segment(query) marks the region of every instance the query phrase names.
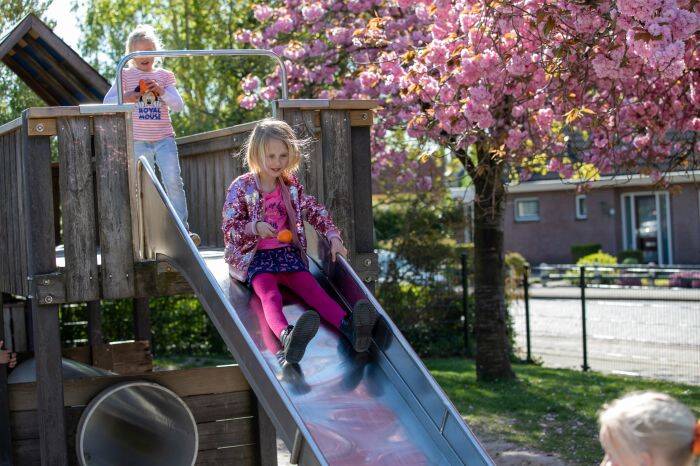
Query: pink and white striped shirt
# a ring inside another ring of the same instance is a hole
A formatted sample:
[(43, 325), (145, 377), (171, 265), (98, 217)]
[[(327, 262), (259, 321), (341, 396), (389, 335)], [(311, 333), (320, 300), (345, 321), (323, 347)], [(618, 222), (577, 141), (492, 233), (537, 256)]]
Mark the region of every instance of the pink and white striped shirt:
[[(135, 108), (132, 114), (134, 139), (144, 141), (156, 141), (175, 135), (169, 114), (171, 110), (176, 112), (182, 110), (183, 102), (176, 88), (176, 80), (172, 72), (161, 68), (156, 68), (149, 72), (142, 71), (135, 67), (130, 67), (122, 70), (122, 83), (124, 92), (138, 90), (140, 80), (153, 80), (159, 83), (165, 91), (164, 96), (151, 92), (144, 93), (135, 104)], [(117, 103), (117, 92), (114, 84), (103, 100), (105, 104)]]

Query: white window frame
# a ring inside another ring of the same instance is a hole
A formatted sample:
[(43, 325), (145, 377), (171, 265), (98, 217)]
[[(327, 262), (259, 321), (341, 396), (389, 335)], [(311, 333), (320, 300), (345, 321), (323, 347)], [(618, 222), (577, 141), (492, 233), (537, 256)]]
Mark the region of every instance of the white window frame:
[[(659, 265), (669, 265), (674, 264), (673, 249), (673, 226), (671, 222), (671, 214), (670, 195), (668, 191), (640, 191), (636, 192), (622, 193), (620, 196), (620, 204), (622, 212), (621, 218), (622, 222), (623, 242), (623, 249), (636, 249), (637, 237), (637, 233), (633, 226), (636, 224), (635, 197), (653, 195), (655, 199), (657, 215), (657, 240), (659, 259), (658, 261)], [(662, 194), (665, 198), (666, 222), (668, 229), (668, 257), (661, 247), (661, 233), (659, 213), (660, 213), (660, 197)], [(626, 225), (627, 215), (625, 208), (625, 198), (630, 198), (631, 214), (631, 224), (634, 231), (632, 232), (632, 244), (628, 244), (627, 238), (628, 234)]]
[[(514, 218), (516, 222), (533, 222), (540, 221), (541, 216), (539, 215), (540, 209), (540, 203), (539, 198), (535, 197), (530, 197), (528, 198), (516, 198), (514, 201)], [(518, 214), (518, 204), (525, 202), (531, 202), (533, 201), (537, 202), (538, 210), (538, 215), (532, 215), (522, 217)]]
[[(587, 205), (585, 204), (587, 199), (587, 195), (583, 194), (580, 194), (575, 196), (575, 215), (577, 220), (584, 220), (588, 218), (587, 211)], [(580, 211), (579, 208), (579, 200), (583, 200), (586, 207), (586, 211), (584, 212)]]

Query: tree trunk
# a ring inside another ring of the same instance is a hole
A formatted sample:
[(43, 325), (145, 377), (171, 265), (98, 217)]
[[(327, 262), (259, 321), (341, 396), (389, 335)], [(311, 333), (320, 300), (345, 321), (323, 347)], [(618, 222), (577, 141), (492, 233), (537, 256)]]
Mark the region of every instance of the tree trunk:
[(491, 155), (485, 145), (477, 144), (477, 151), (478, 166), (469, 169), (475, 188), (474, 215), (474, 262), (475, 306), (476, 364), (477, 380), (507, 380), (516, 378), (510, 363), (506, 320), (504, 250), (503, 218), (505, 197), (504, 172), (502, 160)]

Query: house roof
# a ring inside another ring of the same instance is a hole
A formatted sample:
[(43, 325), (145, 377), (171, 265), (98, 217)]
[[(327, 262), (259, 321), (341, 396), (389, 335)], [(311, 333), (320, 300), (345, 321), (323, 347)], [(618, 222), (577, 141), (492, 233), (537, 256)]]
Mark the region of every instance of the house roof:
[(71, 106), (88, 103), (100, 103), (110, 87), (109, 82), (85, 61), (70, 47), (64, 42), (43, 22), (33, 14), (29, 14), (11, 29), (0, 41), (0, 59), (49, 106)]
[[(508, 185), (506, 189), (509, 194), (516, 194), (535, 193), (551, 191), (574, 190), (578, 187), (581, 181), (558, 179), (542, 179), (524, 182), (517, 184)], [(656, 184), (650, 177), (639, 174), (623, 174), (617, 175), (601, 176), (599, 180), (593, 181), (590, 184), (591, 188), (628, 187), (651, 187)], [(700, 184), (700, 170), (689, 170), (687, 171), (677, 171), (666, 173), (666, 178), (668, 182), (673, 184), (690, 183)]]

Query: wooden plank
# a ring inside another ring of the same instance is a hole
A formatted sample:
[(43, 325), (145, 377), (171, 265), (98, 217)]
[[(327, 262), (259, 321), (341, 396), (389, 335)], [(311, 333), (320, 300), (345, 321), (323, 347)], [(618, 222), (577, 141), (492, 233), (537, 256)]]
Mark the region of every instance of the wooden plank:
[(60, 170), (61, 204), (62, 208), (66, 267), (65, 271), (66, 295), (67, 300), (73, 302), (94, 300), (99, 299), (99, 285), (96, 255), (96, 241), (94, 193), (93, 188), (94, 184), (91, 160), (92, 151), (88, 117), (62, 118), (57, 121)]
[(104, 342), (102, 331), (102, 319), (100, 301), (87, 301), (88, 335), (88, 342), (89, 346), (101, 346)]
[(94, 102), (101, 101), (104, 96), (94, 96), (88, 87), (77, 79), (64, 67), (62, 67), (60, 61), (53, 57), (43, 46), (43, 41), (34, 36), (37, 32), (30, 30), (30, 37), (27, 37), (28, 42), (31, 47), (27, 52), (34, 55), (34, 59), (41, 64), (45, 70), (59, 80), (80, 103)]
[(292, 99), (288, 100), (278, 100), (277, 103), (279, 109), (295, 108), (300, 109), (324, 109), (347, 110), (364, 110), (376, 108), (379, 103), (375, 100), (345, 99), (337, 99), (333, 100), (325, 99)]
[(1, 125), (0, 126), (0, 135), (3, 134), (10, 132), (17, 129), (21, 127), (22, 123), (22, 118), (20, 117)]
[(256, 421), (251, 417), (233, 419), (197, 424), (199, 439), (199, 450), (207, 450), (224, 447), (230, 447), (251, 444), (256, 442)]
[[(7, 382), (7, 365), (0, 363), (0, 464), (10, 466), (12, 465), (12, 436), (10, 426), (9, 393)], [(10, 334), (5, 332), (4, 317), (4, 305), (5, 297), (4, 293), (0, 293), (0, 342), (10, 338)]]
[[(64, 406), (77, 406), (87, 404), (94, 396), (107, 387), (117, 383), (136, 380), (145, 380), (158, 383), (170, 389), (182, 397), (207, 394), (216, 394), (247, 390), (251, 388), (237, 365), (230, 366), (202, 368), (174, 371), (153, 372), (144, 374), (64, 380)], [(36, 385), (32, 383), (24, 383), (10, 385), (10, 410), (15, 411), (36, 409)]]
[(176, 141), (178, 145), (178, 149), (185, 146), (195, 143), (220, 138), (227, 136), (243, 135), (243, 143), (248, 136), (247, 134), (256, 127), (260, 120), (257, 121), (249, 122), (226, 128), (205, 132), (195, 134), (177, 138)]
[(60, 189), (59, 166), (58, 162), (52, 163), (52, 177), (53, 199), (53, 215), (54, 221), (55, 243), (58, 244), (62, 244), (61, 223), (62, 222), (60, 208)]
[(217, 179), (215, 154), (209, 154), (205, 157), (206, 179), (205, 201), (203, 209), (206, 215), (206, 241), (205, 246), (216, 246), (217, 231), (220, 231), (221, 219), (217, 219), (216, 211), (217, 209), (215, 198), (216, 180)]
[(354, 110), (349, 112), (350, 118), (350, 123), (351, 127), (359, 126), (363, 127), (368, 126), (366, 127), (372, 126), (374, 114), (371, 110)]
[[(0, 221), (3, 226), (9, 223), (8, 213), (9, 209), (9, 179), (10, 174), (7, 168), (9, 155), (4, 143), (6, 135), (0, 135)], [(0, 257), (4, 258), (0, 262), (0, 292), (10, 292), (10, 274), (9, 263), (8, 259), (11, 249), (8, 229), (2, 228), (0, 231)]]
[(46, 89), (29, 73), (15, 60), (13, 56), (8, 55), (1, 60), (33, 91), (48, 105), (56, 106), (60, 106), (61, 102), (57, 99)]
[(21, 131), (14, 132), (14, 154), (17, 162), (16, 181), (16, 190), (18, 198), (17, 209), (15, 213), (15, 219), (19, 225), (20, 240), (16, 247), (15, 253), (20, 256), (20, 274), (21, 284), (20, 295), (25, 296), (29, 295), (29, 287), (28, 280), (25, 278), (29, 276), (28, 263), (28, 256), (29, 252), (27, 226), (27, 207), (24, 201), (26, 189), (26, 178), (22, 161), (22, 142)]
[[(32, 341), (34, 346), (36, 365), (37, 383), (33, 385), (32, 409), (37, 409), (39, 417), (39, 430), (41, 459), (44, 464), (58, 465), (67, 463), (66, 437), (63, 407), (64, 400), (63, 396), (60, 334), (58, 314), (58, 305), (40, 306), (37, 298), (31, 298), (28, 302), (32, 317), (33, 333)], [(32, 276), (36, 274), (45, 274), (55, 271), (56, 263), (53, 224), (51, 216), (46, 216), (46, 209), (53, 204), (51, 184), (51, 160), (50, 142), (48, 137), (29, 137), (27, 115), (25, 110), (23, 117), (22, 159), (24, 163), (24, 182), (28, 221), (28, 274)]]
[(9, 309), (9, 313), (12, 323), (12, 339), (13, 351), (18, 352), (25, 352), (29, 350), (28, 345), (28, 337), (25, 316), (25, 304), (22, 302), (18, 303), (14, 303)]
[(16, 218), (18, 207), (21, 197), (20, 193), (18, 193), (18, 182), (17, 177), (18, 169), (17, 165), (20, 161), (13, 150), (14, 146), (11, 142), (10, 134), (3, 137), (3, 149), (9, 156), (7, 160), (8, 165), (6, 167), (10, 175), (7, 180), (9, 191), (7, 194), (8, 208), (9, 206), (6, 227), (8, 234), (10, 249), (6, 252), (10, 255), (7, 260), (9, 266), (10, 280), (10, 291), (14, 294), (21, 294), (22, 282), (27, 278), (21, 276), (21, 269), (19, 255), (19, 224), (21, 219)]
[(198, 466), (220, 466), (225, 464), (245, 466), (246, 465), (254, 465), (258, 464), (257, 459), (257, 445), (244, 445), (236, 447), (199, 451), (195, 465)]
[[(17, 440), (39, 439), (38, 417), (36, 410), (26, 410), (24, 411), (13, 411), (10, 416), (11, 420), (12, 437)], [(64, 414), (66, 421), (66, 431), (74, 435), (78, 425), (80, 417), (85, 407), (83, 406), (77, 406), (75, 407), (64, 407)]]
[(219, 420), (250, 416), (254, 415), (253, 406), (253, 396), (252, 391), (245, 391), (240, 391), (217, 394), (197, 395), (182, 398), (190, 409), (197, 423), (218, 421)]
[(258, 402), (257, 405), (257, 440), (260, 459), (260, 464), (264, 465), (277, 466), (277, 448), (276, 431), (273, 422), (264, 409)]
[(323, 149), (324, 172), (323, 183), (324, 203), (332, 214), (335, 224), (341, 229), (343, 240), (349, 252), (349, 261), (354, 265), (355, 248), (354, 219), (352, 176), (351, 129), (347, 111), (337, 110), (328, 110), (321, 112), (322, 151)]
[(150, 315), (149, 299), (147, 296), (142, 298), (133, 298), (133, 306), (134, 336), (135, 340), (145, 340), (151, 342), (152, 340), (152, 335)]
[(30, 55), (24, 47), (20, 48), (15, 48), (16, 53), (15, 60), (21, 60), (25, 68), (46, 88), (51, 90), (52, 94), (58, 95), (64, 106), (68, 105), (80, 103), (67, 87), (64, 82), (57, 80), (53, 74), (47, 70)]
[(32, 22), (29, 17), (25, 17), (20, 23), (16, 25), (9, 34), (2, 38), (2, 42), (0, 42), (0, 57), (3, 57), (10, 52), (10, 51), (18, 42), (21, 38), (25, 36), (32, 26)]
[(352, 179), (352, 186), (354, 213), (354, 224), (356, 261), (355, 265), (361, 269), (360, 278), (366, 283), (371, 285), (378, 277), (379, 268), (374, 248), (374, 231), (372, 201), (371, 152), (370, 141), (370, 127), (351, 127)]
[(52, 136), (57, 134), (56, 123), (55, 118), (36, 118), (34, 119), (30, 119), (29, 124), (29, 136)]
[(126, 127), (124, 118), (120, 115), (114, 116), (94, 116), (95, 163), (97, 187), (97, 203), (99, 215), (99, 232), (101, 255), (102, 293), (103, 299), (115, 299), (131, 297), (134, 293), (133, 246), (131, 219), (131, 209), (128, 176), (128, 156), (126, 148)]
[(91, 352), (89, 346), (77, 346), (79, 347), (67, 348), (62, 348), (62, 357), (69, 359), (86, 364), (91, 365)]
[(215, 217), (217, 225), (220, 225), (217, 229), (215, 245), (218, 248), (224, 248), (224, 239), (220, 227), (222, 220), (221, 213), (225, 199), (226, 189), (230, 180), (227, 179), (227, 159), (229, 158), (229, 154), (224, 152), (217, 157), (217, 171), (218, 175), (216, 189)]

